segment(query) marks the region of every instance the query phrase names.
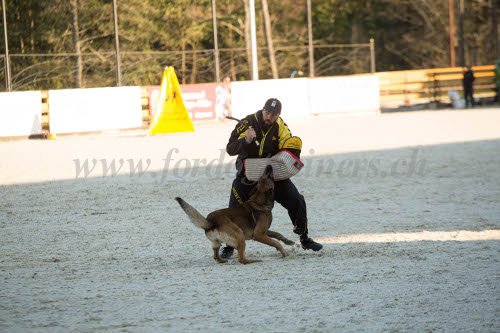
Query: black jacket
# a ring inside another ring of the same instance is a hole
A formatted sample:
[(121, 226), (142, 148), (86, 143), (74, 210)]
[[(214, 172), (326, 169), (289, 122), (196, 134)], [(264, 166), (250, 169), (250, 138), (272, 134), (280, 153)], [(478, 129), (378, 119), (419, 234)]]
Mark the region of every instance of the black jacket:
[[(260, 125), (262, 118), (262, 111), (246, 116), (242, 121), (245, 125), (237, 124), (235, 128), (232, 132), (226, 147), (226, 152), (231, 156), (238, 155), (236, 163), (236, 167), (238, 172), (238, 176), (243, 176), (243, 160), (249, 158), (270, 157), (279, 152), (286, 140), (292, 136), (288, 127), (281, 117), (265, 132), (263, 130)], [(254, 128), (256, 135), (256, 139), (259, 143), (258, 147), (255, 142), (247, 143), (245, 139), (245, 132), (249, 127)]]
[(465, 71), (463, 77), (463, 86), (467, 88), (472, 88), (475, 77), (473, 71), (469, 69), (470, 70)]

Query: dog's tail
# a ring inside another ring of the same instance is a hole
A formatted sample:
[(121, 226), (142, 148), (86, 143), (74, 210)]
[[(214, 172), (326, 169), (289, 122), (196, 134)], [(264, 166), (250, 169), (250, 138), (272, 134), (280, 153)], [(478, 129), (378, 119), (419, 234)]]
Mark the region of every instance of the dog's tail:
[(181, 198), (176, 196), (175, 200), (176, 200), (187, 215), (193, 224), (200, 228), (204, 229), (208, 229), (212, 227), (212, 224), (204, 217), (193, 207), (186, 202)]

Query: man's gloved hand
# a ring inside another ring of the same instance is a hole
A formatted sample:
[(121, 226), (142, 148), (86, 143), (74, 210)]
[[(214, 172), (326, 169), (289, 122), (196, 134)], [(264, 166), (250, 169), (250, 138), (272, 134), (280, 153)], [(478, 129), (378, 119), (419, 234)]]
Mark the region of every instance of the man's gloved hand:
[(253, 141), (256, 137), (256, 133), (254, 129), (252, 128), (248, 128), (245, 132), (245, 139), (247, 143), (252, 143)]

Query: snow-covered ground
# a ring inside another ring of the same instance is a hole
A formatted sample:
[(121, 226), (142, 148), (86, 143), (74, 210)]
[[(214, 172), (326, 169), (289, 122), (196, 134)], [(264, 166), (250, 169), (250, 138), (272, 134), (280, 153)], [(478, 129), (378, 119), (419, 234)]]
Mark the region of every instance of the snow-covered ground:
[[(195, 133), (149, 137), (142, 131), (114, 132), (97, 135), (60, 136), (54, 141), (0, 141), (0, 332), (181, 332), (189, 331), (218, 332), (473, 331), (500, 332), (500, 109), (477, 110), (420, 112), (363, 116), (327, 116), (288, 122), (294, 134), (303, 137), (303, 159), (307, 166), (293, 180), (307, 200), (310, 235), (326, 245), (320, 253), (305, 252), (299, 247), (285, 246), (293, 254), (283, 260), (274, 248), (248, 240), (247, 257), (262, 262), (244, 266), (233, 260), (223, 266), (212, 261), (210, 244), (201, 230), (193, 226), (172, 198), (180, 196), (204, 213), (227, 206), (230, 185), (234, 174), (231, 157), (221, 154), (234, 122), (199, 124)], [(275, 207), (273, 229), (297, 240), (286, 212), (279, 205)]]

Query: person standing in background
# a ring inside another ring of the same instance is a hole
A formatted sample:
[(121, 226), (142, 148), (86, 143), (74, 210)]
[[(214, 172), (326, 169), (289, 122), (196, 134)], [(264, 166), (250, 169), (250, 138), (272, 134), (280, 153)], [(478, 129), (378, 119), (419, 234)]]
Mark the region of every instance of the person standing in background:
[(229, 77), (225, 77), (223, 81), (215, 88), (216, 98), (216, 103), (215, 107), (216, 115), (216, 119), (220, 120), (224, 120), (227, 116), (231, 116), (231, 81)]
[(466, 65), (466, 70), (463, 75), (463, 87), (464, 91), (465, 107), (469, 107), (469, 101), (470, 103), (470, 107), (473, 107), (474, 103), (473, 90), (473, 83), (475, 79), (474, 74), (471, 68), (472, 67), (468, 65), (467, 67)]
[(495, 102), (500, 103), (500, 60), (499, 58), (496, 62), (495, 71), (495, 91), (496, 93), (495, 98)]

